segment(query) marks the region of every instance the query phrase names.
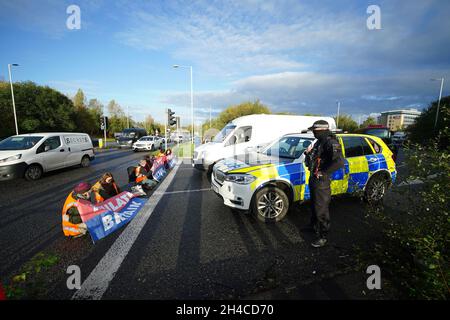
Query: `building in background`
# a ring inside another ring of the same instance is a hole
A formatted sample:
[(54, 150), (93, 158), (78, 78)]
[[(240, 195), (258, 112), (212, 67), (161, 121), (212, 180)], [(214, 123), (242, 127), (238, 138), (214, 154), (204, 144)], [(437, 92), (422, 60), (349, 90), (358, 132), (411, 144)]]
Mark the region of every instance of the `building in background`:
[(387, 127), (392, 131), (397, 131), (402, 130), (414, 123), (415, 119), (422, 113), (416, 109), (404, 109), (402, 110), (394, 110), (382, 112), (378, 119), (378, 123), (383, 125)]

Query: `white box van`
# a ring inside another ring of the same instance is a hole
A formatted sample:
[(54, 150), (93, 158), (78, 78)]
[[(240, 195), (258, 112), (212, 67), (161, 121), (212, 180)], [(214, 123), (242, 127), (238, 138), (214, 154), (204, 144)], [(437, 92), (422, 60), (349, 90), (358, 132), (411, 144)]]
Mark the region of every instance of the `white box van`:
[(214, 164), (218, 161), (222, 159), (233, 157), (254, 151), (258, 148), (262, 148), (281, 136), (290, 133), (298, 133), (305, 130), (318, 120), (324, 120), (328, 122), (330, 126), (330, 131), (336, 129), (335, 119), (328, 117), (304, 116), (288, 115), (277, 115), (258, 114), (254, 115), (243, 116), (235, 119), (226, 125), (214, 138), (211, 142), (195, 147), (192, 164), (194, 167), (202, 170), (206, 170), (210, 173)]
[(95, 157), (93, 145), (89, 135), (82, 133), (32, 133), (12, 136), (0, 141), (0, 180), (7, 180), (24, 177), (28, 180), (37, 180), (46, 172), (76, 165), (80, 165), (86, 168)]

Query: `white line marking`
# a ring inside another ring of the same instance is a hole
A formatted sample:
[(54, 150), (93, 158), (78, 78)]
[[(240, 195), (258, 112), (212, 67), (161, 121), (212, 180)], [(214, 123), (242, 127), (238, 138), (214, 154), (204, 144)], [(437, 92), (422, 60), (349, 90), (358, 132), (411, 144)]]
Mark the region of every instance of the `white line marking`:
[(147, 221), (152, 214), (155, 208), (163, 196), (165, 191), (169, 186), (173, 179), (181, 163), (177, 164), (156, 190), (164, 190), (158, 194), (153, 193), (145, 205), (130, 223), (126, 227), (94, 269), (83, 283), (81, 287), (71, 298), (75, 299), (88, 300), (86, 299), (99, 300), (103, 296), (128, 253)]
[(198, 189), (186, 190), (182, 190), (167, 192), (156, 192), (156, 191), (152, 194), (177, 194), (182, 193), (199, 192), (208, 191), (212, 191), (212, 188), (206, 188), (202, 189)]

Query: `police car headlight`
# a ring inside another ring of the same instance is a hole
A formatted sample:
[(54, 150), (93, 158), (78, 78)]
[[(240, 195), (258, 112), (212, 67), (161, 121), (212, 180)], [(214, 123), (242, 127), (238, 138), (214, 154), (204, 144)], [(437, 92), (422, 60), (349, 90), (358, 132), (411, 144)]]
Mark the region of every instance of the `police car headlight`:
[(231, 175), (226, 175), (225, 180), (226, 181), (232, 182), (240, 184), (249, 184), (256, 180), (256, 177), (252, 175), (246, 174), (229, 174)]
[(21, 159), (22, 154), (18, 154), (4, 159), (0, 159), (0, 163), (2, 163), (16, 160)]

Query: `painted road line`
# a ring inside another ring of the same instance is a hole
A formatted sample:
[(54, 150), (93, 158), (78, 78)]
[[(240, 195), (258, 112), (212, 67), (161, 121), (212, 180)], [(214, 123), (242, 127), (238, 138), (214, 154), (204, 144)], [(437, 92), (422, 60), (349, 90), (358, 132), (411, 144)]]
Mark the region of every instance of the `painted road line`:
[(80, 289), (72, 297), (72, 299), (89, 300), (99, 300), (103, 296), (128, 253), (141, 231), (166, 191), (175, 176), (177, 171), (181, 164), (177, 162), (177, 165), (173, 168), (155, 191), (159, 191), (159, 194), (153, 194), (149, 199), (145, 205), (130, 223), (126, 227), (94, 269), (83, 283)]
[(212, 191), (212, 188), (205, 188), (203, 189), (182, 190), (175, 191), (163, 192), (159, 192), (157, 191), (152, 194), (167, 194), (165, 195), (173, 194), (186, 193), (197, 192)]

